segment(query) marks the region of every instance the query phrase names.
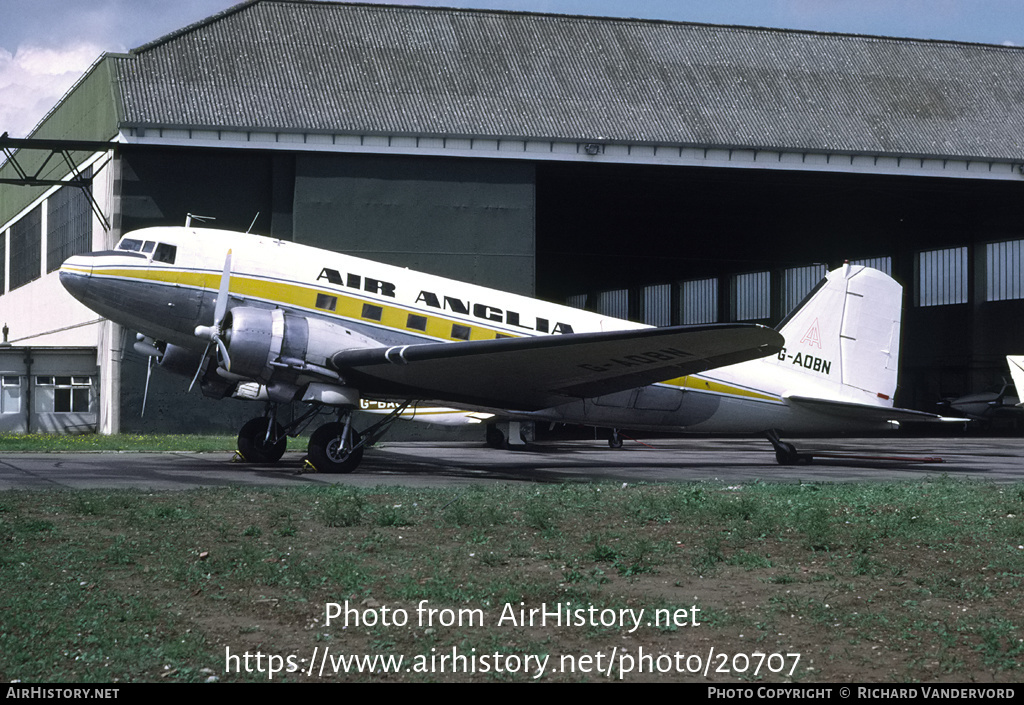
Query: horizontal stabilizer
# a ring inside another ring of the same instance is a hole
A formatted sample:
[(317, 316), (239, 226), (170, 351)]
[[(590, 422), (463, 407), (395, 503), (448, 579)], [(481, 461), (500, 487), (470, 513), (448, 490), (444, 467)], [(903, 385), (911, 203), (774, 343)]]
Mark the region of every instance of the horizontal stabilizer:
[(853, 421), (871, 421), (884, 422), (888, 421), (905, 422), (965, 422), (969, 419), (942, 416), (925, 412), (907, 409), (847, 402), (811, 397), (786, 395), (786, 401), (799, 406), (804, 406), (815, 412), (833, 416), (847, 418)]
[(1012, 379), (1017, 392), (1017, 397), (1022, 400), (1017, 406), (1024, 406), (1024, 355), (1007, 355), (1006, 359), (1008, 363)]
[(367, 395), (384, 394), (525, 411), (546, 408), (572, 400), (608, 394), (777, 353), (783, 346), (783, 336), (769, 328), (748, 324), (715, 324), (711, 325), (632, 329), (617, 331), (445, 343), (436, 343), (342, 351), (332, 357), (332, 365)]

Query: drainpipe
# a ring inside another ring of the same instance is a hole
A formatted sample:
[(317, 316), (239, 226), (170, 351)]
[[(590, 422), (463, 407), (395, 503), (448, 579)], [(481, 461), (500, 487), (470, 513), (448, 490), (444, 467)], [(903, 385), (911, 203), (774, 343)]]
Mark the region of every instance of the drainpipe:
[(32, 433), (32, 403), (33, 397), (32, 368), (33, 360), (31, 356), (32, 350), (30, 346), (23, 349), (25, 353), (24, 362), (25, 366), (27, 383), (26, 387), (25, 404), (26, 434)]

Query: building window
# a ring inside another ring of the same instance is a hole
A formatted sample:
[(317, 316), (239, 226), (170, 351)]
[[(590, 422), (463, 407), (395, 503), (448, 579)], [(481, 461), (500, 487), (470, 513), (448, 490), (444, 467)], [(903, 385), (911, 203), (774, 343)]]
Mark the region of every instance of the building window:
[(645, 287), (643, 291), (643, 323), (653, 326), (671, 326), (672, 310), (672, 287), (669, 283), (662, 285), (654, 285)]
[(756, 272), (747, 274), (736, 275), (733, 280), (733, 319), (739, 321), (769, 319), (771, 315), (771, 289), (770, 272)]
[(41, 277), (41, 223), (42, 211), (40, 206), (35, 208), (25, 217), (10, 227), (10, 286), (11, 290), (22, 286)]
[(998, 301), (1024, 298), (1024, 239), (1004, 242), (986, 244), (986, 301)]
[(5, 414), (19, 413), (21, 409), (22, 386), (21, 377), (17, 375), (3, 375), (0, 378), (0, 413)]
[(944, 305), (960, 304), (968, 302), (968, 256), (966, 247), (919, 252), (917, 261), (918, 275), (917, 304), (922, 307)]
[[(86, 253), (92, 250), (92, 211), (88, 197), (81, 187), (64, 186), (47, 198), (47, 272), (52, 272), (58, 269), (65, 260), (74, 255)], [(92, 173), (90, 167), (82, 174), (87, 178), (91, 177)]]
[(610, 291), (602, 292), (597, 295), (597, 313), (611, 317), (623, 319), (628, 319), (629, 315), (629, 293), (628, 289), (622, 289)]
[(37, 412), (68, 413), (88, 413), (91, 407), (92, 381), (89, 376), (39, 376), (36, 378), (37, 388), (35, 407)]
[(783, 275), (782, 288), (783, 312), (786, 316), (797, 307), (827, 273), (827, 267), (821, 264), (802, 267), (786, 269)]
[(861, 266), (866, 266), (881, 271), (887, 275), (891, 276), (892, 272), (892, 258), (887, 256), (885, 257), (880, 257), (852, 260), (849, 264)]
[(680, 323), (686, 325), (713, 323), (718, 321), (718, 278), (708, 278), (681, 282), (680, 290)]
[(585, 309), (587, 305), (588, 295), (586, 294), (578, 294), (567, 297), (566, 305), (579, 309)]

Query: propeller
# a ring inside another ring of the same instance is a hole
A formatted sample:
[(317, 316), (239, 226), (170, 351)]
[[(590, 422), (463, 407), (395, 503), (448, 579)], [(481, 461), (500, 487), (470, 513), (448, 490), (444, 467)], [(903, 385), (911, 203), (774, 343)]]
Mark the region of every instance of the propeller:
[(153, 365), (154, 357), (150, 356), (149, 355), (147, 365), (147, 372), (141, 411), (140, 418), (144, 418), (148, 394), (148, 389), (150, 382), (152, 369)]
[(154, 360), (160, 358), (163, 353), (157, 342), (153, 339), (140, 333), (136, 335), (137, 340), (134, 346), (135, 351), (147, 357), (147, 372), (141, 411), (140, 418), (144, 418), (148, 394), (148, 389), (150, 382)]
[[(230, 358), (226, 344), (222, 338), (222, 327), (227, 311), (230, 285), (232, 252), (229, 248), (226, 256), (214, 312), (214, 321), (212, 326), (197, 326), (194, 332), (196, 336), (209, 341), (203, 355), (202, 360), (205, 360), (212, 346), (216, 345), (225, 368), (230, 371)], [(202, 361), (189, 387), (189, 391), (191, 391), (203, 370)]]

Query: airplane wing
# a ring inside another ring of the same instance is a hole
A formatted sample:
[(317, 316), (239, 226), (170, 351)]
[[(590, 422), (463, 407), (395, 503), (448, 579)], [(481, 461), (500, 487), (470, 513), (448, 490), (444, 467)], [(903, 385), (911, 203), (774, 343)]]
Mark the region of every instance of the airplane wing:
[(334, 355), (331, 362), (344, 378), (367, 394), (378, 393), (522, 411), (540, 410), (575, 399), (607, 394), (777, 353), (785, 343), (781, 335), (772, 329), (750, 324), (716, 324), (700, 326), (684, 326), (446, 343), (435, 343), (342, 351)]
[(803, 406), (816, 412), (859, 421), (872, 421), (885, 422), (889, 421), (906, 422), (965, 422), (969, 419), (954, 417), (947, 417), (930, 413), (907, 409), (839, 401), (828, 399), (793, 395), (784, 397), (787, 401), (799, 406)]

